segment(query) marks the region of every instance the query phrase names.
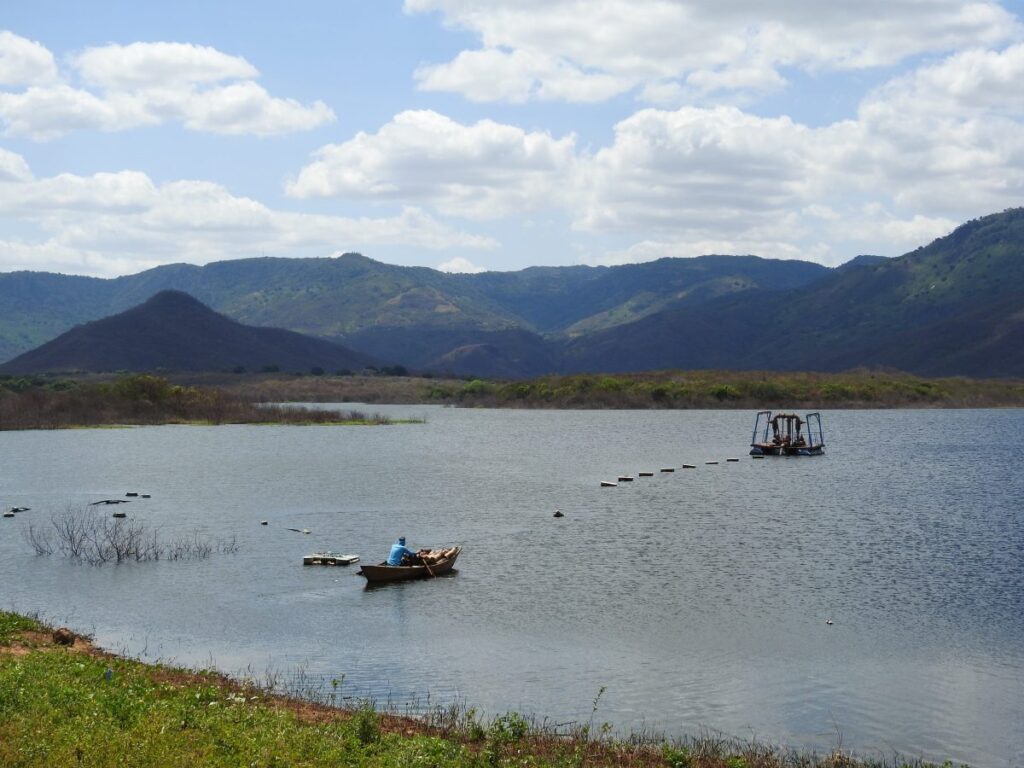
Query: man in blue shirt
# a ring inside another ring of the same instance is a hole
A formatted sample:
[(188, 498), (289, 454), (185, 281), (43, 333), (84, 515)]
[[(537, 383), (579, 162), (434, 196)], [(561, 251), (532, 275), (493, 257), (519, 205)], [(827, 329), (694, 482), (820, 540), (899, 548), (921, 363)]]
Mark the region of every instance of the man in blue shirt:
[(406, 547), (406, 540), (403, 535), (391, 548), (389, 555), (387, 559), (387, 564), (391, 566), (396, 566), (401, 565), (404, 557), (416, 558), (416, 553), (412, 550)]

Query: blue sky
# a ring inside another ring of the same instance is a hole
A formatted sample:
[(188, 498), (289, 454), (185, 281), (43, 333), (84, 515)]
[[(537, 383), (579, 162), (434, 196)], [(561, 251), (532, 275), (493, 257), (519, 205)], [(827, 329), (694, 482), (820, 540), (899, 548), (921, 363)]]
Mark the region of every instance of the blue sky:
[(360, 2), (93, 4), (43, 1), (0, 11), (0, 271), (27, 269), (110, 276), (173, 262), (197, 263), (253, 256), (328, 256), (353, 249), (383, 261), (456, 270), (517, 269), (532, 265), (613, 264), (706, 253), (744, 253), (838, 264), (860, 253), (896, 255), (922, 245), (968, 218), (1024, 204), (1024, 34), (1022, 1), (868, 0), (858, 3), (653, 0), (423, 0)]

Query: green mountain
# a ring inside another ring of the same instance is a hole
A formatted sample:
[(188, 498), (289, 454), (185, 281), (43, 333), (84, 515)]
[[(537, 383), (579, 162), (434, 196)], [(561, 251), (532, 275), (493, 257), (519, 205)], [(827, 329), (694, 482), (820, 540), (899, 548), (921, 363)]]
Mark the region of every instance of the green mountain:
[(184, 290), (228, 317), (251, 325), (280, 327), (335, 341), (381, 361), (440, 372), (512, 377), (571, 371), (626, 371), (665, 368), (801, 369), (831, 371), (860, 366), (885, 366), (922, 374), (991, 376), (1024, 374), (1024, 209), (1014, 209), (966, 223), (948, 236), (896, 259), (862, 255), (835, 270), (803, 262), (767, 260), (751, 256), (708, 256), (613, 267), (535, 267), (519, 271), (460, 275), (382, 264), (354, 253), (331, 259), (246, 259), (203, 266), (171, 265), (111, 280), (23, 272), (0, 275), (0, 357), (10, 357), (82, 323), (122, 311), (165, 289)]
[(201, 371), (230, 369), (240, 366), (249, 370), (259, 370), (266, 366), (276, 366), (282, 370), (308, 372), (315, 366), (327, 370), (360, 369), (372, 363), (371, 358), (338, 345), (282, 329), (246, 326), (216, 313), (187, 294), (177, 291), (162, 291), (140, 305), (119, 314), (78, 326), (54, 339), (0, 366), (0, 373), (11, 374), (81, 371)]
[(641, 370), (651, 368), (725, 368), (835, 371), (860, 366), (885, 366), (927, 375), (1024, 376), (1024, 209), (1013, 209), (964, 224), (948, 236), (896, 259), (869, 259), (835, 271), (805, 287), (787, 291), (760, 291), (716, 300), (699, 307), (674, 308), (631, 323), (576, 339), (565, 346), (565, 370)]
[[(383, 358), (420, 366), (466, 344), (489, 344), (488, 334), (515, 330), (541, 334), (577, 333), (631, 321), (678, 302), (702, 302), (719, 295), (754, 288), (783, 288), (810, 282), (829, 271), (819, 265), (744, 257), (702, 257), (698, 259), (665, 259), (648, 264), (613, 267), (532, 268), (518, 272), (453, 275), (429, 269), (386, 265), (353, 253), (330, 259), (261, 258), (219, 262), (204, 266), (170, 265), (110, 280), (25, 272), (0, 275), (0, 305), (12, 310), (0, 316), (0, 361), (46, 341), (78, 323), (98, 319), (139, 304), (160, 290), (181, 290), (234, 319), (248, 324), (278, 327), (350, 343)], [(382, 334), (396, 341), (395, 347), (376, 348)]]

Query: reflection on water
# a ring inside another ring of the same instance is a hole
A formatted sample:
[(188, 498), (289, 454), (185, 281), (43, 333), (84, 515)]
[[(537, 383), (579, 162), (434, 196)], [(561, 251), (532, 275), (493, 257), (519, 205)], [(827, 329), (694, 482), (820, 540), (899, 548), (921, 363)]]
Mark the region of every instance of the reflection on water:
[[(1024, 430), (1022, 411), (837, 412), (824, 414), (828, 455), (819, 458), (750, 460), (745, 455), (753, 414), (732, 412), (541, 412), (369, 406), (396, 416), (426, 416), (427, 424), (383, 427), (173, 427), (0, 434), (0, 504), (34, 508), (0, 523), (0, 604), (72, 624), (113, 649), (233, 670), (302, 669), (308, 674), (345, 679), (346, 694), (434, 703), (459, 698), (493, 713), (516, 709), (556, 720), (588, 719), (596, 691), (607, 686), (597, 717), (620, 726), (686, 734), (706, 728), (798, 746), (851, 748), (1003, 765), (1024, 763), (1024, 481), (1014, 447)], [(237, 537), (240, 553), (202, 561), (90, 567), (32, 555), (20, 530), (66, 505), (122, 496), (130, 490), (153, 495), (119, 507), (169, 533), (198, 528), (215, 537)], [(463, 544), (456, 577), (367, 590), (353, 569), (302, 567), (301, 555), (320, 548), (357, 553), (372, 564), (404, 533), (413, 547)], [(645, 470), (656, 474), (616, 488), (599, 488), (600, 480)], [(669, 474), (657, 470), (684, 463), (698, 468)]]

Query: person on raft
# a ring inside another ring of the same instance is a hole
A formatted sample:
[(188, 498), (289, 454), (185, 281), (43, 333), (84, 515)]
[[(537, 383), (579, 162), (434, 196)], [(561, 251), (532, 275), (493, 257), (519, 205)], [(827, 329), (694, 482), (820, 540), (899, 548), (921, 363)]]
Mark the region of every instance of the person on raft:
[(397, 542), (392, 546), (386, 563), (391, 566), (408, 565), (421, 564), (421, 559), (418, 554), (406, 546), (406, 538), (403, 536), (398, 538)]

